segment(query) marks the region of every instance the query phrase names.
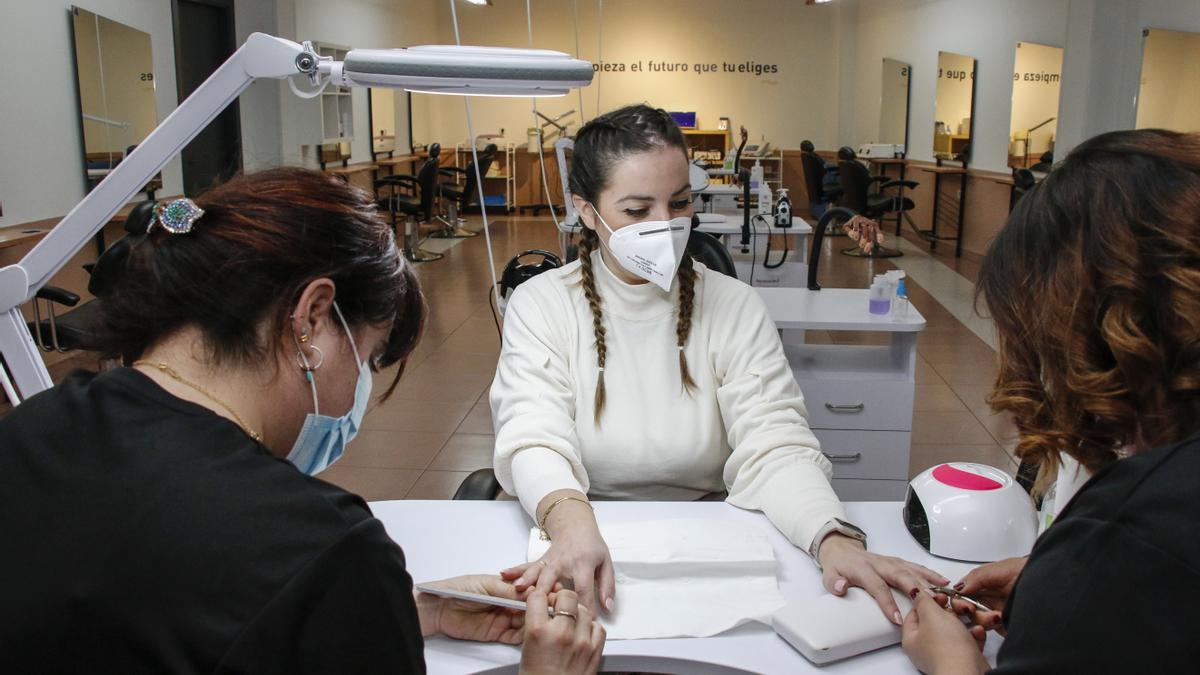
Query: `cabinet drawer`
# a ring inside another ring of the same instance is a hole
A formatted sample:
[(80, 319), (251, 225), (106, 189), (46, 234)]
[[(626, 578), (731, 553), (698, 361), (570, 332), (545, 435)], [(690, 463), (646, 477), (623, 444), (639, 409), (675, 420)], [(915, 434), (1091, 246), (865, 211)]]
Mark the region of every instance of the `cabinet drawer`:
[(911, 431), (913, 405), (914, 383), (892, 380), (839, 380), (809, 379), (797, 380), (805, 399), (810, 428), (819, 429), (855, 429), (889, 431)]
[(877, 431), (812, 429), (820, 443), (822, 451), (832, 464), (834, 478), (851, 478), (907, 480), (910, 452), (910, 433), (901, 431)]
[(833, 479), (832, 485), (835, 492), (842, 501), (901, 501), (905, 498), (908, 482), (904, 480), (839, 479)]

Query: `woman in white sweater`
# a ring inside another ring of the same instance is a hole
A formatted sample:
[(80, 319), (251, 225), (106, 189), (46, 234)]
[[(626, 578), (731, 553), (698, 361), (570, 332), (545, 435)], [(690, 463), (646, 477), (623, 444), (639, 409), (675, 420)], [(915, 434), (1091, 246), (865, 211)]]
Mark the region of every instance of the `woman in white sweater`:
[(903, 590), (948, 580), (919, 565), (867, 552), (862, 531), (849, 524), (829, 481), (831, 469), (807, 423), (803, 399), (762, 301), (748, 285), (703, 267), (682, 252), (690, 230), (691, 197), (684, 137), (667, 113), (639, 104), (592, 119), (576, 136), (570, 180), (574, 204), (584, 226), (578, 261), (532, 278), (517, 290), (507, 308), (502, 352), (490, 396), (496, 431), (495, 471), (503, 488), (516, 496), (553, 544), (542, 559), (503, 572), (519, 589), (534, 584), (545, 590), (559, 581), (572, 581), (581, 601), (611, 612), (616, 591), (611, 560), (587, 499), (694, 500), (724, 493), (730, 505), (761, 511), (791, 542), (815, 557), (828, 590), (841, 595), (849, 584), (870, 591), (890, 619), (902, 623), (888, 586)]

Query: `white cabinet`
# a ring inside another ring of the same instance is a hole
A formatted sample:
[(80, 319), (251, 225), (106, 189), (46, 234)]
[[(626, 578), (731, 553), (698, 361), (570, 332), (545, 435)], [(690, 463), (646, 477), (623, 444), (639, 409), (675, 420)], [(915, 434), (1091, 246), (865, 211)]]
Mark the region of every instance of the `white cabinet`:
[(826, 289), (816, 292), (797, 288), (758, 289), (771, 316), (780, 330), (814, 329), (886, 332), (891, 336), (886, 345), (808, 344), (785, 343), (783, 348), (805, 398), (809, 423), (833, 467), (833, 487), (843, 501), (902, 500), (907, 485), (915, 385), (916, 335), (926, 323), (915, 307), (902, 319), (878, 319), (868, 315), (866, 289)]

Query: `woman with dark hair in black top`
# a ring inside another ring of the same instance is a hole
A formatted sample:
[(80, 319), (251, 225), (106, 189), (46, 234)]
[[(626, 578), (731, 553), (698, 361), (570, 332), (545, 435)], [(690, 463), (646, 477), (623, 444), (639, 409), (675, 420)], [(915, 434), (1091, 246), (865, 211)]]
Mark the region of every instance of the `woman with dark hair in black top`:
[(460, 577), (439, 583), (456, 589), (530, 601), (530, 615), (415, 593), (400, 550), (362, 500), (313, 476), (337, 459), (362, 422), (375, 370), (402, 365), (420, 337), (426, 312), (416, 276), (396, 247), (392, 231), (364, 193), (320, 172), (280, 169), (236, 178), (196, 199), (157, 206), (145, 235), (131, 235), (97, 263), (119, 280), (102, 298), (104, 343), (128, 366), (99, 374), (76, 372), (55, 388), (29, 398), (0, 422), (0, 531), (6, 541), (0, 571), (7, 583), (0, 610), (0, 672), (424, 672), (422, 636), (441, 634), (462, 639), (524, 643), (522, 667), (525, 672), (589, 672), (599, 663), (605, 633), (569, 590), (554, 594), (555, 618), (548, 618), (545, 594), (519, 593), (497, 576)]
[(980, 673), (988, 668), (978, 649), (987, 628), (1008, 634), (998, 654), (996, 673), (1179, 673), (1200, 671), (1200, 646), (1194, 609), (1200, 602), (1200, 400), (1200, 135), (1144, 130), (1106, 133), (1081, 144), (1021, 201), (983, 260), (978, 289), (997, 325), (1000, 366), (991, 406), (1013, 414), (1020, 435), (1016, 454), (1040, 463), (1038, 486), (1046, 485), (1065, 454), (1093, 474), (1036, 543), (1029, 558), (1005, 560), (975, 569), (960, 582), (959, 590), (988, 604), (991, 611), (977, 611), (958, 599), (953, 607), (975, 619), (970, 631), (926, 593), (913, 593), (916, 600), (904, 627), (904, 648), (917, 666), (927, 673)]

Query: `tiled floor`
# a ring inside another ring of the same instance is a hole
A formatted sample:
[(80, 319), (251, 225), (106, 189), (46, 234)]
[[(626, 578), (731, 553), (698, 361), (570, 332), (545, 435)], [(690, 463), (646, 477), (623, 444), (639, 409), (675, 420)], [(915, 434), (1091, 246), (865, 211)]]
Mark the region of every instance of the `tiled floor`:
[[(431, 312), (428, 329), (392, 398), (369, 409), (361, 433), (341, 461), (321, 476), (371, 500), (408, 498), (431, 499), (448, 498), (471, 470), (490, 466), (493, 432), (487, 394), (500, 350), (487, 296), (490, 280), (483, 236), (447, 248), (445, 259), (420, 266), (420, 274)], [(910, 475), (946, 460), (979, 461), (1014, 472), (1012, 423), (991, 413), (984, 399), (995, 376), (995, 351), (978, 335), (990, 331), (986, 321), (963, 313), (972, 282), (961, 275), (976, 276), (977, 264), (929, 258), (920, 247), (901, 243), (907, 255), (896, 262), (910, 273), (909, 297), (927, 320), (927, 328), (918, 337), (917, 382)], [(556, 230), (549, 218), (493, 218), (493, 245), (499, 267), (520, 251), (532, 248), (558, 249)], [(825, 241), (820, 278), (827, 286), (866, 287), (873, 275), (894, 268), (890, 262), (863, 260), (836, 254), (847, 243), (843, 238)], [(807, 336), (813, 342), (856, 343), (878, 340), (879, 335), (823, 332)], [(379, 373), (376, 392), (384, 390), (395, 373)]]

